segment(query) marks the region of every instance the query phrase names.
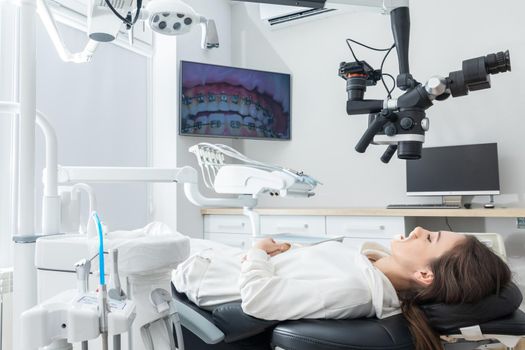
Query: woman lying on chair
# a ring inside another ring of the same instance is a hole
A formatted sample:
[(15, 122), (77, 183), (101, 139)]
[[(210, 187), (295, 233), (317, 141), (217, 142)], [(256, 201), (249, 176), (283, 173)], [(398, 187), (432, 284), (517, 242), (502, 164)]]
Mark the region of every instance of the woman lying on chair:
[(174, 283), (177, 290), (186, 294), (191, 301), (204, 309), (228, 302), (241, 300), (243, 312), (257, 318), (271, 320), (282, 320), (306, 318), (342, 319), (347, 318), (374, 317), (383, 318), (402, 312), (408, 321), (417, 350), (432, 350), (443, 349), (439, 337), (431, 328), (418, 305), (426, 303), (474, 303), (491, 294), (496, 293), (511, 280), (511, 273), (504, 261), (473, 236), (446, 231), (433, 232), (417, 227), (407, 237), (392, 241), (390, 253), (377, 244), (365, 243), (360, 250), (334, 241), (301, 248), (290, 247), (289, 243), (278, 243), (270, 238), (259, 240), (247, 253), (221, 246), (201, 250), (179, 266), (174, 275)]

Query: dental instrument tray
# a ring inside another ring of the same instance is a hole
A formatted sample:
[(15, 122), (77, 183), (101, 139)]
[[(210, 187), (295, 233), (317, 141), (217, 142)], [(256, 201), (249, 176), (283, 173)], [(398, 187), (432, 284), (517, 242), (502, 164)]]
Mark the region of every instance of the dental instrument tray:
[(256, 196), (262, 193), (267, 193), (272, 196), (297, 196), (310, 197), (314, 195), (313, 189), (321, 182), (301, 172), (278, 166), (253, 160), (234, 149), (228, 146), (220, 144), (200, 143), (189, 149), (197, 158), (206, 187), (222, 194), (235, 194)]

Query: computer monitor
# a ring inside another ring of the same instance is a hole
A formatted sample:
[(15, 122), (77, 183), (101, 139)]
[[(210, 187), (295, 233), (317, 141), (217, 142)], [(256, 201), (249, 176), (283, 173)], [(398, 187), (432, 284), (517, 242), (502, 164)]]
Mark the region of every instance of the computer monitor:
[(181, 61), (180, 129), (180, 135), (188, 136), (242, 138), (273, 140), (290, 140), (291, 134), (290, 109), (291, 105), (291, 74), (262, 71), (194, 62)]
[(473, 195), (496, 195), (500, 193), (497, 144), (493, 143), (482, 144), (464, 145), (440, 147), (423, 148), (421, 160), (406, 160), (407, 196), (443, 196), (443, 202), (446, 203), (448, 198), (454, 197), (453, 202), (457, 202), (458, 196)]

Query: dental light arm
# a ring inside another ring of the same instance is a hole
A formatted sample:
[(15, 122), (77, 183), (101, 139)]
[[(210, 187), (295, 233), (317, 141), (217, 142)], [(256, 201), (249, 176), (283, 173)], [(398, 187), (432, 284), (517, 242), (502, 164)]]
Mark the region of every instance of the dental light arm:
[(89, 62), (91, 58), (98, 46), (98, 42), (94, 40), (88, 40), (88, 41), (85, 47), (81, 52), (75, 53), (71, 53), (66, 47), (61, 37), (51, 12), (45, 0), (37, 0), (37, 11), (56, 50), (62, 60), (66, 62), (79, 63)]
[[(151, 0), (145, 10), (141, 10), (141, 2), (138, 0), (139, 9), (134, 9), (134, 0), (89, 0), (87, 14), (88, 35), (89, 39), (84, 49), (76, 53), (71, 53), (67, 48), (62, 39), (51, 11), (45, 0), (37, 0), (37, 11), (56, 50), (62, 60), (66, 62), (79, 63), (89, 62), (96, 50), (100, 42), (110, 42), (116, 39), (123, 24), (127, 24), (127, 29), (131, 29), (135, 23), (130, 20), (133, 11), (139, 20), (146, 21), (153, 31), (166, 35), (179, 35), (187, 33), (195, 26), (200, 24), (202, 28), (202, 37), (201, 48), (206, 49), (219, 48), (218, 32), (214, 21), (198, 14), (189, 6), (180, 0)], [(114, 11), (118, 13), (119, 17), (108, 7), (108, 3), (112, 6)], [(121, 18), (128, 17), (124, 22)]]

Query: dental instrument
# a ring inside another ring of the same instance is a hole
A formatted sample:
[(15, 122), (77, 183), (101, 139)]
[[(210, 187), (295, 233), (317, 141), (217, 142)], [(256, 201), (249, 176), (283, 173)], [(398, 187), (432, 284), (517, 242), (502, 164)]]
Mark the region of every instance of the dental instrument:
[(96, 224), (98, 234), (99, 242), (99, 276), (100, 280), (98, 294), (98, 305), (100, 321), (100, 331), (102, 339), (102, 350), (108, 350), (108, 314), (110, 310), (108, 306), (108, 298), (107, 287), (105, 281), (105, 270), (104, 247), (104, 241), (102, 225), (97, 213), (93, 211), (92, 217)]
[[(103, 233), (105, 251), (109, 251), (109, 264), (105, 267), (106, 275), (109, 271), (109, 277), (107, 290), (111, 311), (108, 315), (108, 336), (113, 336), (113, 344), (120, 345), (126, 349), (132, 346), (134, 350), (146, 350), (152, 343), (154, 350), (170, 350), (175, 342), (167, 328), (167, 321), (171, 325), (177, 318), (173, 313), (177, 311), (167, 306), (158, 307), (151, 302), (156, 299), (153, 292), (165, 291), (163, 295), (170, 295), (171, 271), (189, 255), (189, 238), (168, 230), (162, 225), (151, 224), (143, 229), (134, 231), (116, 231)], [(99, 251), (98, 237), (93, 237), (86, 234), (68, 234), (69, 235), (43, 237), (37, 241), (36, 252), (36, 262), (39, 280), (39, 289), (42, 299), (57, 293), (68, 284), (69, 275), (68, 268), (72, 262), (98, 255), (93, 253)], [(123, 338), (111, 331), (111, 321), (115, 313), (113, 305), (132, 300), (135, 306), (135, 317), (128, 333), (131, 339)], [(89, 348), (102, 349), (95, 343), (91, 343)], [(101, 300), (94, 299), (94, 305), (98, 304)], [(151, 342), (147, 339), (151, 334)], [(83, 286), (88, 282), (82, 281)]]
[[(136, 307), (134, 302), (126, 298), (114, 299), (107, 296), (106, 289), (104, 263), (104, 255), (102, 226), (97, 214), (93, 213), (91, 219), (95, 221), (102, 239), (99, 243), (91, 246), (99, 252), (90, 259), (84, 258), (74, 264), (74, 270), (77, 282), (77, 289), (63, 291), (26, 311), (21, 316), (21, 324), (23, 329), (31, 332), (31, 336), (22, 336), (22, 349), (33, 349), (44, 347), (49, 350), (73, 350), (72, 344), (80, 343), (83, 350), (88, 350), (88, 342), (101, 336), (102, 342), (102, 349), (108, 349), (108, 336), (112, 335), (114, 339), (119, 339), (121, 333), (128, 332), (136, 316)], [(89, 292), (89, 279), (92, 259), (99, 257), (99, 284), (98, 293)], [(119, 342), (115, 342), (114, 350), (120, 350)], [(110, 279), (119, 278), (112, 275), (110, 270)], [(46, 283), (54, 283), (50, 278)]]

